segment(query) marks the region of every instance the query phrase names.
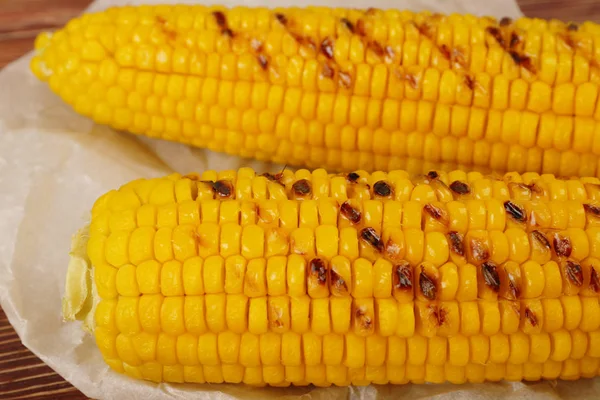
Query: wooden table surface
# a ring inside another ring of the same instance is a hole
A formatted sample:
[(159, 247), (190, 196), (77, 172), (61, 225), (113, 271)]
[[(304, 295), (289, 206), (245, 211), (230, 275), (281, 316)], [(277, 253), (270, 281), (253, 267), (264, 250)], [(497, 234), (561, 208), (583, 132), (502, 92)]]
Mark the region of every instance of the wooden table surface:
[[(71, 399), (85, 399), (86, 397), (55, 373), (39, 359), (25, 348), (8, 321), (4, 312), (0, 307), (0, 398), (4, 400), (44, 398), (60, 400)], [(0, 68), (22, 55), (31, 49), (35, 37), (38, 32), (62, 26), (71, 18), (78, 15), (92, 0), (0, 0)], [(600, 2), (593, 0), (517, 0), (525, 15), (546, 18), (556, 18), (576, 22), (587, 20), (600, 21)]]

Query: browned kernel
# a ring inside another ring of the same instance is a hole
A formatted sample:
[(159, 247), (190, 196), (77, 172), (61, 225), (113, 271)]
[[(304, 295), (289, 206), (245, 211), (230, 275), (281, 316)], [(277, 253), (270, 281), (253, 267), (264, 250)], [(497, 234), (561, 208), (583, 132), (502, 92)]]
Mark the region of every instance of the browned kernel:
[(354, 33), (354, 28), (355, 30), (353, 23), (346, 18), (343, 18), (339, 21), (352, 33)]
[(591, 270), (591, 274), (589, 286), (590, 290), (594, 291), (595, 293), (599, 293), (600, 291), (600, 280), (595, 268), (592, 266)]
[(227, 21), (225, 16), (223, 12), (219, 11), (215, 11), (214, 10), (213, 15), (217, 24), (220, 28), (227, 28)]
[(458, 194), (469, 194), (470, 192), (470, 186), (466, 183), (457, 180), (457, 181), (452, 182), (449, 187), (454, 192)]
[(421, 271), (419, 277), (419, 285), (423, 296), (430, 300), (435, 300), (437, 295), (437, 288), (436, 284), (433, 279), (428, 276), (425, 271), (424, 267), (421, 267)]
[(504, 207), (507, 213), (514, 219), (520, 222), (524, 222), (527, 220), (527, 216), (525, 211), (523, 207), (517, 204), (510, 201), (505, 201), (504, 203)]
[(488, 260), (490, 256), (489, 248), (482, 240), (478, 238), (473, 237), (469, 239), (469, 244), (472, 256), (475, 262), (479, 263), (484, 262)]
[(343, 87), (347, 89), (349, 89), (350, 88), (352, 84), (352, 80), (350, 74), (347, 73), (342, 71), (343, 72), (339, 72), (338, 77), (338, 84)]
[(514, 31), (513, 33), (512, 31), (509, 45), (511, 49), (513, 49), (517, 47), (521, 42), (521, 37), (517, 34)]
[(412, 89), (417, 90), (419, 86), (418, 83), (418, 79), (415, 75), (411, 74), (406, 74), (404, 78)]
[(361, 19), (360, 19), (356, 22), (356, 26), (355, 33), (356, 33), (361, 36), (365, 36), (366, 34), (365, 25), (363, 20)]
[(570, 23), (567, 27), (567, 30), (572, 31), (577, 31), (579, 29), (578, 25), (574, 23)]
[(402, 263), (394, 266), (393, 283), (395, 289), (402, 290), (412, 290), (413, 285), (412, 282), (412, 270), (407, 261)]
[(490, 262), (482, 263), (481, 269), (482, 267), (482, 274), (486, 285), (491, 288), (494, 292), (498, 293), (500, 286), (500, 280), (496, 265)]
[(513, 51), (509, 52), (512, 58), (515, 63), (516, 64), (523, 67), (531, 72), (535, 72), (535, 67), (533, 64), (532, 60), (529, 56)]
[(333, 78), (335, 74), (335, 73), (334, 69), (330, 67), (327, 63), (322, 64), (322, 68), (321, 75), (326, 78)]
[(486, 32), (490, 34), (498, 43), (501, 47), (505, 48), (506, 44), (501, 32), (499, 28), (490, 26), (486, 28)]
[(303, 196), (307, 195), (311, 193), (311, 184), (307, 179), (302, 179), (297, 181), (292, 185), (292, 189), (294, 193), (298, 196)]
[(553, 237), (553, 244), (555, 252), (558, 257), (569, 257), (572, 252), (572, 246), (570, 238), (564, 236), (556, 232)]
[(346, 177), (347, 181), (352, 183), (356, 183), (357, 181), (360, 177), (360, 175), (354, 172), (350, 172)]
[(464, 237), (461, 233), (454, 231), (452, 231), (448, 233), (448, 237), (450, 242), (450, 248), (452, 252), (460, 256), (464, 256), (465, 254), (464, 243)]
[(383, 57), (385, 53), (384, 54), (384, 49), (381, 44), (375, 41), (370, 41), (368, 44), (368, 48), (374, 52), (378, 57)]
[(568, 259), (565, 264), (565, 269), (566, 275), (570, 282), (574, 285), (580, 287), (583, 285), (583, 272), (580, 264), (574, 262)]
[(340, 210), (341, 214), (354, 224), (356, 224), (360, 222), (361, 218), (361, 214), (358, 210), (351, 206), (348, 202), (345, 202), (341, 205)]
[(435, 179), (439, 178), (439, 173), (438, 175), (437, 171), (429, 171), (427, 174), (427, 178), (432, 180)]
[(434, 325), (438, 327), (442, 326), (445, 322), (448, 314), (448, 311), (444, 308), (440, 306), (435, 304), (432, 304), (428, 306), (431, 313), (431, 317), (432, 317), (434, 321)]
[[(468, 74), (465, 74), (464, 78), (464, 82), (467, 87), (472, 91), (474, 90), (476, 83), (475, 79), (472, 75)], [(454, 181), (457, 182), (459, 181)]]
[(447, 214), (444, 210), (431, 204), (426, 204), (423, 208), (424, 211), (428, 214), (434, 219), (446, 225), (449, 223)]
[(439, 49), (443, 57), (449, 60), (451, 59), (451, 51), (447, 45), (444, 44), (440, 46)]
[(361, 230), (360, 234), (361, 238), (380, 252), (382, 252), (384, 248), (384, 245), (378, 233), (371, 227), (368, 227)]
[(371, 317), (370, 316), (366, 314), (365, 310), (361, 307), (357, 307), (355, 311), (355, 326), (359, 329), (369, 330), (372, 326), (373, 321)]
[(534, 312), (530, 309), (527, 306), (525, 309), (525, 316), (532, 326), (534, 327), (538, 325), (538, 321), (536, 316)]
[(584, 204), (583, 206), (586, 213), (591, 214), (594, 216), (600, 216), (600, 207), (599, 205), (591, 204)]
[(319, 258), (315, 258), (310, 261), (309, 267), (310, 275), (313, 279), (316, 279), (316, 282), (321, 285), (327, 285), (327, 270), (326, 266), (325, 261)]
[(280, 13), (276, 13), (275, 16), (278, 21), (283, 25), (287, 25), (288, 21), (287, 17), (284, 15)]
[(508, 17), (504, 17), (499, 21), (499, 25), (502, 26), (506, 26), (512, 24), (512, 19)]
[(390, 46), (386, 46), (384, 49), (387, 63), (388, 62), (392, 62), (393, 61), (395, 57), (395, 53), (393, 48)]
[(515, 278), (511, 273), (507, 272), (507, 273), (509, 292), (513, 300), (517, 300), (520, 296), (520, 289), (518, 283), (517, 283)]
[(233, 192), (234, 191), (233, 186), (230, 181), (222, 180), (218, 180), (220, 181), (216, 181), (213, 185), (213, 190), (218, 197), (221, 198), (228, 198), (232, 196)]
[(329, 270), (330, 276), (330, 280), (331, 284), (335, 290), (339, 293), (346, 293), (348, 292), (348, 288), (347, 284), (341, 275), (340, 275), (335, 271), (333, 267)]
[(535, 230), (531, 232), (531, 234), (535, 241), (540, 245), (548, 249), (552, 248), (551, 247), (550, 243), (547, 238), (542, 232), (538, 230)]
[(266, 56), (262, 54), (259, 54), (257, 57), (259, 64), (263, 70), (266, 70), (268, 67), (269, 62)]
[(387, 182), (383, 181), (377, 181), (373, 186), (373, 190), (376, 195), (384, 197), (387, 197), (393, 194), (393, 190), (392, 188)]
[(325, 55), (328, 59), (333, 59), (334, 57), (333, 41), (328, 37), (326, 37), (322, 42), (320, 48), (321, 53)]

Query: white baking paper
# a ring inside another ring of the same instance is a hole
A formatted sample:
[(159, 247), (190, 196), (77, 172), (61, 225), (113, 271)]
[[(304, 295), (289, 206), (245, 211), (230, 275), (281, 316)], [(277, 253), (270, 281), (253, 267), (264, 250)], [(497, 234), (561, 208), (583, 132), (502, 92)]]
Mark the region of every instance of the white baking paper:
[[(134, 380), (110, 371), (103, 362), (92, 338), (82, 331), (79, 323), (63, 323), (60, 313), (71, 235), (87, 222), (89, 211), (95, 199), (107, 191), (136, 178), (161, 176), (176, 170), (182, 173), (207, 169), (233, 169), (246, 164), (261, 170), (281, 168), (212, 152), (134, 136), (95, 125), (76, 114), (28, 71), (29, 56), (25, 56), (0, 72), (0, 303), (25, 345), (50, 366), (89, 397), (100, 399), (135, 399), (184, 398), (211, 399), (372, 399), (394, 399), (402, 397), (417, 399), (445, 398), (450, 399), (580, 399), (600, 397), (600, 380), (582, 380), (577, 382), (507, 383), (475, 385), (422, 385), (353, 387), (345, 388), (251, 388), (240, 385), (157, 385)], [(369, 7), (423, 9), (441, 12), (456, 12), (483, 15), (518, 17), (521, 13), (513, 0), (408, 0), (404, 1), (382, 0), (312, 0), (313, 4), (365, 8)], [(302, 2), (255, 0), (246, 2), (222, 1), (227, 5), (237, 4), (279, 6), (298, 5)], [(89, 9), (97, 11), (114, 4), (137, 4), (143, 1), (98, 0)]]

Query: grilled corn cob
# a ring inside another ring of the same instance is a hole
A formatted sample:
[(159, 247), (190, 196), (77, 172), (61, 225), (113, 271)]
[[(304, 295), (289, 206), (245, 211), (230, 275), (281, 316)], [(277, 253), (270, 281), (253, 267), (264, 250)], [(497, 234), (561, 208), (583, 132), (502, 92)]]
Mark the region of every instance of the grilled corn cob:
[(39, 35), (31, 69), (79, 113), (114, 128), (258, 159), (337, 170), (405, 170), (420, 174), (432, 169), (464, 169), (484, 172), (531, 171), (567, 176), (598, 176), (600, 100), (599, 85), (600, 28), (591, 22), (579, 25), (525, 18), (517, 20), (385, 10), (353, 10), (317, 8), (275, 10), (192, 6), (118, 7), (73, 20), (60, 32)]
[[(593, 177), (567, 181), (533, 173), (493, 177), (459, 171), (413, 176), (401, 171), (333, 175), (321, 170), (258, 175), (247, 167), (236, 171), (216, 171), (132, 182), (99, 198), (92, 209), (90, 227), (76, 241), (65, 301), (66, 318), (87, 318), (103, 357), (113, 369), (133, 377), (160, 382), (229, 382), (277, 386), (314, 384), (319, 386), (378, 383), (470, 382), (591, 377), (600, 373), (600, 226), (600, 180)], [(93, 282), (93, 289), (87, 289), (86, 272)]]

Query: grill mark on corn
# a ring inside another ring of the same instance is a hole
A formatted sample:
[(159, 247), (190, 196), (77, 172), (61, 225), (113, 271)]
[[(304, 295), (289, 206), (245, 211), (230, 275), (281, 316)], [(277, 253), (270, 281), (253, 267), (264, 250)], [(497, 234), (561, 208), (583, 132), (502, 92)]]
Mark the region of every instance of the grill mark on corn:
[(391, 185), (384, 181), (377, 181), (373, 186), (373, 191), (375, 195), (382, 197), (387, 197), (392, 196), (394, 192), (392, 187), (391, 186)]
[(470, 238), (469, 243), (470, 248), (472, 256), (475, 262), (479, 263), (483, 263), (489, 260), (490, 256), (489, 248), (481, 239), (477, 238)]
[(512, 32), (510, 37), (509, 46), (512, 49), (514, 49), (522, 43), (522, 39), (521, 38), (516, 32)]
[(521, 291), (515, 277), (509, 272), (507, 272), (508, 283), (509, 293), (511, 295), (511, 299), (513, 300), (517, 300), (520, 296)]
[(575, 53), (583, 57), (589, 63), (590, 67), (599, 68), (600, 64), (596, 58), (595, 58), (593, 53), (591, 53), (586, 49), (582, 48), (579, 42), (574, 39), (571, 35), (571, 33), (578, 30), (577, 25), (572, 24), (576, 29), (569, 29), (570, 25), (566, 27), (565, 33), (561, 33), (557, 34), (557, 37), (561, 38), (566, 46), (567, 46)]
[(461, 233), (454, 231), (452, 231), (448, 233), (448, 237), (450, 244), (450, 248), (452, 252), (460, 256), (464, 256), (465, 254), (464, 241), (464, 237)]
[(349, 204), (348, 202), (345, 202), (341, 205), (340, 210), (341, 214), (354, 224), (358, 224), (361, 220), (361, 212), (356, 209)]
[(505, 201), (504, 203), (504, 207), (507, 213), (515, 220), (519, 222), (523, 222), (527, 221), (527, 216), (525, 211), (523, 207), (513, 202), (509, 201)]
[(309, 268), (310, 277), (314, 280), (320, 285), (327, 286), (327, 268), (324, 260), (319, 258), (315, 258), (310, 261)]
[(436, 171), (429, 171), (426, 175), (427, 178), (432, 180), (440, 178), (439, 177), (439, 173)]
[(264, 54), (259, 54), (257, 57), (257, 59), (261, 68), (264, 70), (267, 70), (269, 65), (269, 62), (267, 58)]
[(510, 25), (513, 23), (512, 19), (509, 17), (504, 17), (500, 19), (499, 24), (502, 27)]
[(355, 311), (355, 326), (359, 329), (368, 330), (372, 328), (372, 324), (373, 322), (371, 316), (369, 316), (364, 308), (365, 307), (357, 307)]
[(470, 187), (467, 183), (457, 180), (453, 182), (452, 182), (449, 187), (454, 193), (461, 195), (469, 194), (471, 190), (470, 191)]
[(445, 211), (444, 210), (429, 203), (422, 207), (424, 211), (434, 219), (442, 224), (447, 226), (449, 223), (448, 217)]
[(322, 41), (322, 42), (320, 46), (320, 51), (327, 59), (332, 60), (334, 57), (334, 50), (333, 46), (334, 44), (331, 38), (327, 37)]
[(348, 182), (352, 183), (356, 183), (360, 177), (360, 175), (354, 172), (350, 172), (352, 173), (347, 174), (346, 179)]
[(167, 27), (167, 21), (164, 17), (160, 16), (156, 16), (156, 21), (160, 27), (161, 30), (165, 36), (166, 36), (170, 43), (171, 43), (177, 40), (178, 35), (176, 31), (171, 29)]
[(425, 298), (431, 300), (435, 300), (437, 296), (437, 286), (435, 282), (432, 278), (427, 275), (423, 266), (421, 266), (421, 271), (419, 275), (419, 285), (421, 292)]
[(572, 252), (572, 245), (569, 237), (564, 236), (559, 233), (555, 233), (553, 236), (553, 244), (555, 253), (559, 257), (569, 257)]
[(341, 18), (340, 22), (353, 34), (355, 33), (355, 29), (354, 25), (351, 21), (346, 18)]
[(466, 70), (468, 67), (463, 50), (459, 47), (452, 48), (445, 44), (438, 45), (436, 40), (434, 39), (433, 26), (429, 23), (440, 18), (440, 16), (433, 15), (425, 22), (419, 25), (412, 21), (413, 26), (415, 26), (420, 35), (431, 41), (435, 48), (439, 51), (443, 58), (447, 59), (450, 63), (451, 69), (458, 70)]
[(412, 270), (408, 262), (404, 262), (399, 264), (394, 267), (393, 281), (394, 289), (397, 290), (408, 291), (412, 291), (413, 285)]
[(526, 307), (525, 310), (525, 317), (533, 327), (536, 327), (538, 324), (538, 320), (536, 314), (528, 307)]
[(384, 245), (378, 233), (372, 227), (368, 227), (361, 230), (360, 235), (361, 239), (362, 239), (374, 248), (379, 252), (383, 252), (384, 248)]
[(432, 317), (434, 321), (434, 325), (437, 327), (441, 327), (446, 321), (447, 315), (448, 315), (448, 311), (446, 309), (439, 305), (434, 304), (430, 304), (428, 307), (430, 312), (430, 316)]
[(538, 230), (535, 230), (531, 232), (531, 234), (534, 240), (540, 245), (548, 250), (552, 249), (551, 248), (551, 245), (549, 241), (546, 236), (542, 232)]
[(330, 64), (325, 63), (322, 65), (321, 74), (322, 76), (326, 78), (330, 78), (330, 79), (334, 78), (335, 74), (335, 70), (328, 65)]
[(568, 259), (565, 263), (565, 272), (568, 279), (574, 286), (581, 287), (583, 284), (583, 272), (580, 264), (572, 261)]
[(491, 35), (504, 51), (509, 54), (517, 66), (520, 66), (526, 69), (530, 72), (534, 74), (538, 71), (533, 63), (532, 59), (527, 55), (516, 50), (516, 48), (520, 43), (520, 39), (513, 38), (514, 30), (509, 33), (510, 39), (508, 42), (503, 35), (503, 29), (493, 26), (488, 26), (485, 31)]
[(589, 287), (593, 292), (598, 293), (600, 292), (600, 280), (595, 268), (592, 265), (591, 269), (591, 273)]
[(310, 195), (312, 190), (310, 181), (309, 181), (305, 179), (302, 179), (297, 181), (292, 185), (292, 189), (293, 193), (297, 196), (305, 196)]
[(222, 199), (226, 198), (230, 198), (233, 194), (234, 190), (233, 186), (230, 181), (222, 180), (220, 180), (215, 182), (212, 186), (213, 190), (215, 193), (215, 195)]
[(329, 269), (330, 281), (332, 286), (332, 290), (335, 289), (338, 293), (342, 294), (344, 293), (348, 293), (348, 287), (346, 282), (342, 276), (337, 273), (333, 267)]
[(590, 214), (595, 217), (596, 217), (600, 216), (600, 207), (599, 205), (589, 204), (584, 204), (583, 206), (586, 213)]
[(352, 85), (352, 78), (350, 74), (346, 72), (342, 71), (340, 71), (338, 75), (338, 85), (346, 89), (350, 89)]
[(275, 16), (278, 21), (283, 25), (287, 25), (288, 21), (287, 17), (284, 14), (280, 13), (276, 13)]
[(498, 294), (500, 287), (500, 280), (496, 265), (491, 262), (486, 262), (481, 265), (481, 269), (485, 284), (491, 289)]
[(229, 28), (227, 18), (225, 14), (221, 11), (215, 11), (212, 13), (218, 26), (220, 29), (222, 34), (225, 36), (233, 37), (235, 35), (231, 29)]

